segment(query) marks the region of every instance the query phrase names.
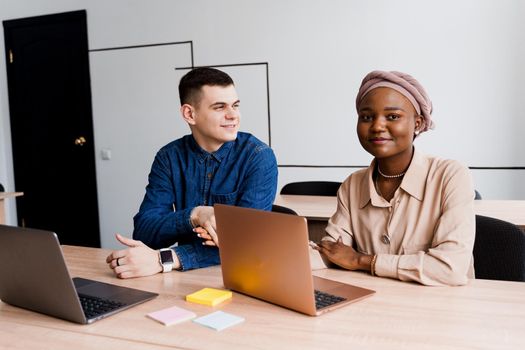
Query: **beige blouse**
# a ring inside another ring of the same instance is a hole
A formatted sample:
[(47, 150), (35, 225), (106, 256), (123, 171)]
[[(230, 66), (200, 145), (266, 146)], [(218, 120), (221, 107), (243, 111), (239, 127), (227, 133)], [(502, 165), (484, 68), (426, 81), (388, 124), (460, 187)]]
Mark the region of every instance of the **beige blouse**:
[(341, 236), (344, 244), (353, 246), (357, 251), (367, 254), (377, 254), (375, 273), (379, 276), (394, 278), (406, 281), (416, 281), (425, 285), (465, 285), (474, 275), (472, 255), (475, 233), (475, 216), (473, 208), (474, 190), (469, 170), (458, 162), (424, 155), (415, 151), (409, 168), (390, 202), (379, 196), (376, 191), (372, 177), (375, 166), (374, 160), (368, 168), (355, 172), (348, 177), (339, 189), (337, 211), (329, 220), (324, 239), (335, 241)]

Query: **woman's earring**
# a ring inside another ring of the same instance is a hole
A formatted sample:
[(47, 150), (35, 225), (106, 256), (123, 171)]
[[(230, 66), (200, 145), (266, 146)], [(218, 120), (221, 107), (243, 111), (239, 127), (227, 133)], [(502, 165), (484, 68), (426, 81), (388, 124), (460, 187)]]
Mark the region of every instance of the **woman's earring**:
[(414, 135), (417, 136), (419, 135), (420, 131), (419, 130), (415, 130)]

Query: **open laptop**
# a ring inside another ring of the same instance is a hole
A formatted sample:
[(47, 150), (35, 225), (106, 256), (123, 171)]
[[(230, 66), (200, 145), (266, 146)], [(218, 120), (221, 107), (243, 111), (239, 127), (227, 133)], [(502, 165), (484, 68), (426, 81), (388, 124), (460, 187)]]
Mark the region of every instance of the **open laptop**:
[(156, 297), (158, 294), (105, 283), (81, 278), (75, 278), (71, 279), (56, 234), (48, 231), (0, 225), (0, 301), (16, 306), (75, 322), (83, 324), (91, 323)]
[(219, 248), (224, 286), (229, 289), (285, 307), (309, 315), (315, 316), (362, 299), (375, 293), (375, 291), (335, 281), (313, 276), (310, 265), (307, 222), (305, 218), (300, 216), (215, 204), (214, 206), (220, 249)]

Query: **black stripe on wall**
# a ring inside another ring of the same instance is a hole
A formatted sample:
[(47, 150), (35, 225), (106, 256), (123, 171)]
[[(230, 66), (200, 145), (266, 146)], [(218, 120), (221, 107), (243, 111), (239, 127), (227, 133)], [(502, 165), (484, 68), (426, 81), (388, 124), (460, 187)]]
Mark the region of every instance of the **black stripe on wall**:
[[(365, 168), (369, 165), (303, 165), (281, 164), (277, 167), (286, 168)], [(520, 166), (512, 167), (487, 167), (469, 166), (468, 168), (472, 170), (525, 170), (525, 167)]]
[(137, 45), (129, 46), (111, 47), (109, 48), (91, 49), (87, 51), (91, 52), (95, 52), (108, 51), (117, 50), (130, 49), (143, 48), (159, 46), (167, 46), (174, 45), (189, 44), (190, 46), (191, 62), (193, 68), (194, 64), (193, 41), (181, 41), (179, 42), (175, 42), (157, 43), (151, 44)]

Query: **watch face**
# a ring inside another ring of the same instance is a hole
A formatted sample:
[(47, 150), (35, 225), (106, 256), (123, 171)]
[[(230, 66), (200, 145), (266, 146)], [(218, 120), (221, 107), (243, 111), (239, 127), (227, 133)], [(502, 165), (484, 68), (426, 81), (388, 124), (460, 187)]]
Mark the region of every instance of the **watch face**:
[(173, 263), (173, 258), (171, 249), (167, 249), (169, 250), (161, 250), (160, 252), (160, 256), (162, 264), (171, 263)]

